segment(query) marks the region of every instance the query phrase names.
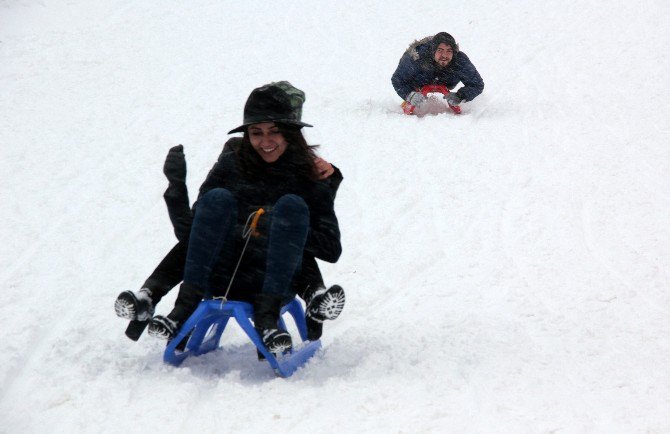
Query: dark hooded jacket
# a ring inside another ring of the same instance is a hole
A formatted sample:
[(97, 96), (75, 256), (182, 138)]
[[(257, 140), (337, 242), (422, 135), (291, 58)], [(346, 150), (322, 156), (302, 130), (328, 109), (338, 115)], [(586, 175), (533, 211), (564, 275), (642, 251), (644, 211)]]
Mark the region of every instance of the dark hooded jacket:
[(401, 98), (406, 99), (410, 92), (420, 90), (423, 86), (431, 84), (445, 85), (449, 89), (453, 89), (460, 81), (464, 85), (455, 94), (466, 101), (470, 101), (483, 92), (484, 83), (480, 75), (465, 53), (458, 50), (458, 45), (454, 43), (450, 44), (454, 50), (452, 61), (445, 67), (441, 67), (434, 61), (434, 54), (440, 41), (440, 36), (447, 33), (441, 33), (432, 37), (428, 37), (413, 43), (402, 56), (391, 80), (395, 90)]
[[(275, 163), (268, 166), (262, 177), (251, 180), (241, 169), (237, 153), (242, 143), (242, 138), (230, 138), (200, 189), (199, 196), (214, 188), (227, 188), (238, 201), (238, 219), (235, 232), (241, 233), (249, 214), (260, 207), (271, 211), (271, 206), (284, 194), (297, 194), (305, 200), (310, 210), (310, 229), (305, 247), (301, 269), (294, 277), (293, 291), (305, 299), (310, 290), (324, 285), (315, 258), (335, 263), (341, 254), (340, 233), (333, 206), (336, 192), (342, 179), (340, 171), (336, 169), (334, 174), (322, 181), (309, 181), (291, 175), (290, 149)], [(175, 233), (180, 241), (168, 254), (144, 284), (160, 297), (181, 281), (183, 274), (189, 235), (194, 213), (197, 209), (197, 200), (192, 210), (189, 206), (188, 192), (183, 184), (170, 184), (164, 195)], [(265, 255), (265, 246), (267, 239), (268, 220), (262, 217), (258, 226), (262, 235), (258, 239), (251, 238), (235, 279), (237, 283), (231, 288), (230, 299), (250, 300), (255, 291), (248, 287), (248, 283), (258, 281), (258, 273), (264, 273)], [(213, 284), (226, 287), (229, 275), (219, 275), (213, 272)], [(238, 257), (244, 243), (240, 237), (235, 248)]]

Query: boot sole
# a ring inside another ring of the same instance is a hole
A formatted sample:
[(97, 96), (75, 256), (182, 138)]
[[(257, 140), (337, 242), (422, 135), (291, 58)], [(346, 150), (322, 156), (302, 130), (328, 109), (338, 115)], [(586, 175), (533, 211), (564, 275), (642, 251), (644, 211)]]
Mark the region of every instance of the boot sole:
[(136, 301), (131, 293), (124, 292), (119, 295), (115, 302), (115, 311), (117, 316), (129, 320), (137, 320)]
[(268, 342), (263, 332), (257, 330), (261, 338), (266, 349), (276, 357), (280, 356), (285, 353), (292, 351), (292, 340), (290, 335), (288, 332), (279, 330), (267, 330), (264, 332), (268, 335), (274, 335), (272, 339)]
[(316, 309), (317, 315), (325, 320), (333, 320), (337, 318), (343, 310), (346, 299), (344, 291), (339, 285), (334, 285), (321, 295), (322, 299), (318, 304)]
[(139, 299), (130, 291), (123, 291), (117, 298), (115, 302), (115, 311), (117, 316), (128, 320), (145, 321), (150, 320), (153, 314), (153, 309), (145, 309), (147, 302)]
[(288, 352), (292, 349), (292, 341), (290, 335), (286, 334), (286, 336), (282, 335), (277, 337), (269, 346), (266, 346), (269, 352), (273, 353), (276, 357)]
[(148, 334), (153, 337), (165, 340), (169, 340), (174, 337), (174, 333), (175, 332), (171, 331), (171, 327), (166, 323), (162, 317), (154, 317), (148, 327)]

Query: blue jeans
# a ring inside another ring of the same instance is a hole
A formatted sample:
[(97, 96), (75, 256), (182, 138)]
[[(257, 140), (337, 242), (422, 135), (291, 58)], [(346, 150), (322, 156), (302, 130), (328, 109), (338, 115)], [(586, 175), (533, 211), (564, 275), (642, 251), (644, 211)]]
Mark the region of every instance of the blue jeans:
[[(215, 267), (224, 267), (226, 276), (232, 274), (240, 254), (236, 246), (241, 233), (235, 230), (238, 217), (237, 201), (230, 191), (222, 188), (216, 188), (207, 192), (200, 198), (191, 230), (184, 274), (184, 282), (196, 288), (205, 295), (210, 292), (210, 280)], [(291, 284), (295, 273), (300, 267), (309, 227), (309, 209), (304, 200), (296, 195), (288, 194), (279, 198), (270, 212), (269, 236), (265, 256), (265, 272), (263, 276), (261, 292), (285, 298), (291, 297)], [(258, 291), (255, 287), (249, 291)]]

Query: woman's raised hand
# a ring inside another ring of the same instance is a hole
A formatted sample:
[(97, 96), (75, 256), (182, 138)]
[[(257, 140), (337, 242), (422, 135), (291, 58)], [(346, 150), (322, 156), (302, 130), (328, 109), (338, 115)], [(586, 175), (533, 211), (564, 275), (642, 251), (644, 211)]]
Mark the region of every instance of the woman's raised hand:
[(319, 177), (319, 179), (326, 179), (334, 173), (334, 169), (332, 165), (327, 161), (322, 158), (318, 157), (314, 159), (314, 163)]

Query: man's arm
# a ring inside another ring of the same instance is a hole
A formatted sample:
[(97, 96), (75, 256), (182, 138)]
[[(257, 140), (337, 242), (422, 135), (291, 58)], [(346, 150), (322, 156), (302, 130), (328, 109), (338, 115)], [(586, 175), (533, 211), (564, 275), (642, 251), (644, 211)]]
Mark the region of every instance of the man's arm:
[[(199, 190), (198, 199), (213, 188), (221, 187), (225, 186), (229, 178), (234, 167), (233, 159), (236, 146), (238, 146), (242, 139), (238, 137), (228, 139), (217, 161), (208, 174), (205, 180)], [(197, 205), (197, 200), (193, 207), (194, 207), (194, 211)]]
[(462, 99), (469, 102), (482, 93), (484, 88), (484, 83), (482, 78), (475, 67), (464, 52), (459, 52), (457, 55), (457, 64), (459, 72), (459, 77), (464, 86), (455, 93)]
[(189, 233), (192, 220), (192, 214), (189, 205), (189, 201), (188, 192), (185, 180), (186, 176), (186, 163), (182, 145), (178, 145), (170, 149), (164, 162), (163, 171), (169, 182), (168, 187), (163, 195), (168, 209), (168, 213), (173, 226), (176, 237), (180, 240), (186, 239)]
[(416, 90), (414, 85), (417, 72), (417, 68), (416, 63), (408, 54), (404, 54), (401, 58), (391, 80), (396, 93), (404, 100), (406, 99), (409, 93)]
[[(171, 149), (165, 160), (164, 171), (170, 183), (164, 194), (164, 198), (168, 209), (168, 213), (178, 240), (186, 240), (189, 236), (196, 204), (193, 204), (193, 209), (189, 205), (189, 199), (188, 190), (185, 182), (186, 172), (186, 164), (182, 145)], [(217, 162), (210, 171), (200, 189), (198, 198), (211, 189), (221, 185), (227, 174), (224, 161), (230, 153), (234, 152), (235, 140), (242, 140), (238, 138), (232, 138), (226, 142)]]

